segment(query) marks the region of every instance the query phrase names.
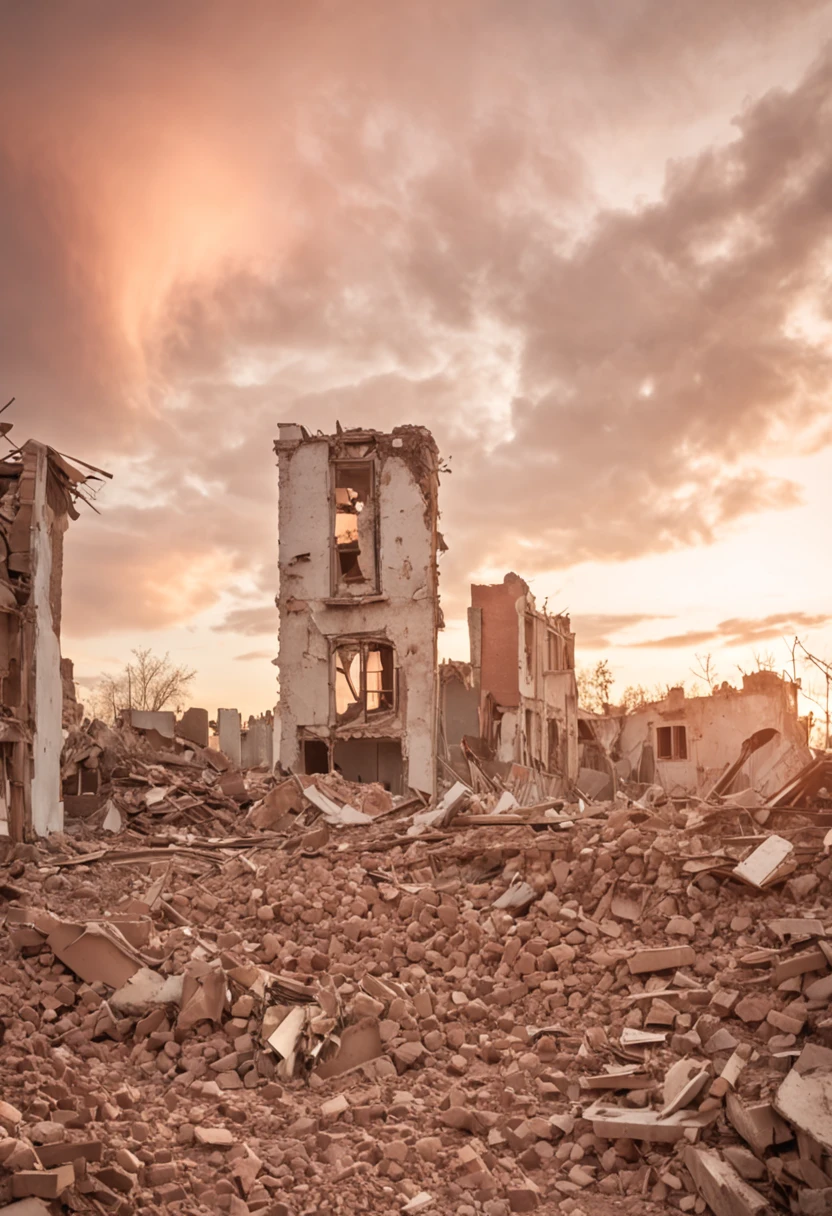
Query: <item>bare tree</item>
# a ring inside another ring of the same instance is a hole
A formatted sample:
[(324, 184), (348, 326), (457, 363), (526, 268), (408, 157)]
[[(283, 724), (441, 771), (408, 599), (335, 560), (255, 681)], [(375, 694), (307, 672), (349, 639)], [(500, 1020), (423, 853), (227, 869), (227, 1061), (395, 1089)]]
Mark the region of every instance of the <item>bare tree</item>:
[[(739, 664), (735, 665), (742, 676), (764, 671), (771, 672), (776, 672), (779, 666), (777, 658), (771, 650), (757, 652), (756, 650), (752, 652), (755, 665), (748, 670)], [(794, 668), (794, 653), (792, 657)]]
[(639, 709), (651, 703), (653, 699), (648, 689), (642, 685), (630, 685), (626, 687), (618, 700), (620, 707), (629, 713)]
[(777, 660), (773, 652), (769, 650), (761, 652), (754, 651), (753, 655), (757, 671), (776, 671), (778, 666)]
[(184, 708), (191, 684), (196, 675), (195, 671), (174, 663), (167, 652), (163, 657), (153, 654), (149, 648), (132, 650), (133, 658), (118, 675), (102, 675), (94, 690), (92, 707), (96, 715), (113, 722), (123, 709), (130, 708), (153, 712), (168, 708), (181, 712)]
[(832, 664), (826, 660), (812, 654), (808, 650), (798, 637), (795, 637), (792, 649), (793, 662), (797, 651), (802, 652), (804, 668), (810, 667), (820, 672), (825, 682), (823, 701), (813, 696), (807, 687), (802, 688), (803, 695), (813, 700), (823, 708), (825, 720), (824, 747), (828, 750), (832, 744), (832, 737), (830, 733), (830, 684), (832, 684)]
[(717, 672), (712, 654), (709, 652), (703, 655), (696, 654), (697, 667), (689, 669), (696, 679), (703, 679), (709, 691), (712, 692), (719, 682), (719, 677)]
[(600, 714), (609, 703), (610, 695), (614, 680), (608, 660), (599, 660), (593, 669), (582, 668), (576, 673), (579, 701), (583, 707)]

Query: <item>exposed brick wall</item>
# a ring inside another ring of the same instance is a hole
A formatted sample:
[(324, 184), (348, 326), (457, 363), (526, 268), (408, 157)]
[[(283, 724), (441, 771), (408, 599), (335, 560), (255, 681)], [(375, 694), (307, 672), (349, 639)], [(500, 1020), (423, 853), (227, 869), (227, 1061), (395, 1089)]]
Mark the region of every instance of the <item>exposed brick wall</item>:
[(472, 608), (482, 610), (482, 646), (481, 685), (483, 694), (490, 692), (499, 704), (510, 707), (520, 705), (518, 661), (520, 632), (522, 628), (522, 618), (517, 615), (516, 601), (528, 592), (528, 587), (524, 580), (514, 573), (508, 573), (501, 585), (472, 585)]

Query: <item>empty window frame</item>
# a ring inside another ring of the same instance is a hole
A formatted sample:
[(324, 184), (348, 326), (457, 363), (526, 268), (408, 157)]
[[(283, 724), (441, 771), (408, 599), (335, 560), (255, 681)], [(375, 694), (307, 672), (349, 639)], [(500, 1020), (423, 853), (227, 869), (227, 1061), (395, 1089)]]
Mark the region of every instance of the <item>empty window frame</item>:
[(374, 716), (395, 710), (397, 697), (397, 675), (394, 647), (384, 642), (356, 640), (337, 644), (334, 653), (334, 682), (336, 721), (340, 724), (372, 720)]
[(524, 716), (525, 728), (525, 762), (531, 766), (539, 759), (538, 728), (539, 717), (533, 710), (527, 709)]
[(657, 727), (657, 759), (662, 760), (684, 760), (688, 758), (686, 729), (684, 725)]
[(528, 676), (532, 676), (534, 672), (534, 655), (535, 631), (534, 618), (527, 613), (524, 617), (524, 642), (526, 671)]
[(547, 724), (548, 738), (548, 747), (547, 770), (551, 773), (559, 772), (561, 767), (560, 760), (560, 734), (558, 722), (554, 719), (549, 719)]
[(303, 739), (302, 743), (304, 767), (305, 774), (324, 774), (329, 772), (330, 766), (329, 746), (325, 740)]
[(547, 630), (548, 647), (547, 662), (547, 669), (551, 671), (559, 671), (565, 666), (564, 661), (564, 642), (561, 636), (555, 630)]
[(333, 510), (333, 594), (345, 597), (366, 595), (378, 591), (377, 513), (376, 506), (375, 468), (372, 461), (339, 461), (332, 464)]

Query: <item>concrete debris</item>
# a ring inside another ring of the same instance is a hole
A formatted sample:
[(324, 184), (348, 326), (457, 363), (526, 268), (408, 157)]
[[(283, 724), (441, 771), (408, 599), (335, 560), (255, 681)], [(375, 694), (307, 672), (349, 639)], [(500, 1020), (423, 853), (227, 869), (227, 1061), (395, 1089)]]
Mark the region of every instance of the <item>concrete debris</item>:
[[(449, 779), (433, 798), (349, 781), (339, 773), (286, 776), (216, 765), (194, 740), (165, 747), (130, 726), (91, 724), (70, 733), (64, 763), (68, 781), (96, 771), (100, 808), (38, 844), (6, 843), (0, 856), (0, 1030), (0, 1212), (93, 1211), (309, 1216), (318, 1211), (506, 1216), (514, 1212), (614, 1210), (749, 1216), (777, 1207), (807, 1216), (827, 1212), (832, 1180), (831, 858), (824, 848), (828, 812), (822, 808), (767, 808), (763, 825), (742, 805), (685, 808), (652, 784), (595, 803), (574, 790), (552, 795), (520, 773), (500, 773), (466, 751), (467, 779)], [(104, 838), (96, 818), (109, 802), (117, 806), (125, 828)]]
[(825, 1153), (832, 1153), (832, 1050), (810, 1042), (804, 1047), (797, 1060), (778, 1090), (773, 1103), (776, 1111), (792, 1126), (809, 1136), (820, 1145)]
[(715, 1216), (756, 1216), (771, 1209), (766, 1198), (741, 1178), (729, 1161), (722, 1159), (717, 1152), (690, 1147), (686, 1150), (684, 1160), (697, 1188)]
[(364, 812), (357, 810), (348, 804), (340, 805), (328, 796), (313, 781), (304, 786), (304, 795), (322, 814), (324, 819), (328, 824), (336, 826), (346, 826), (371, 823), (373, 818)]
[(793, 868), (788, 861), (795, 850), (791, 842), (773, 834), (751, 852), (748, 857), (734, 867), (734, 874), (750, 884), (759, 888), (768, 886), (784, 874), (784, 867), (789, 866), (788, 873)]

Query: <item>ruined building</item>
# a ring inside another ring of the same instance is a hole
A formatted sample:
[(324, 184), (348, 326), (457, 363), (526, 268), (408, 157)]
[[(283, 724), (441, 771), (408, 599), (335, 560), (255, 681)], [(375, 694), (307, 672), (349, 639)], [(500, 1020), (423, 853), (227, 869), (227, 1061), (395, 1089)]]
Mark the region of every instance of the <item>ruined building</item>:
[(395, 794), (411, 789), (434, 793), (437, 720), (437, 631), (441, 623), (437, 571), (439, 455), (434, 440), (425, 427), (401, 426), (386, 434), (371, 430), (345, 430), (333, 435), (310, 435), (301, 425), (281, 424), (275, 446), (279, 467), (279, 580), (280, 762), (284, 770), (308, 774), (336, 770), (352, 781), (380, 781)]
[(575, 637), (566, 614), (552, 614), (538, 608), (525, 580), (510, 572), (499, 585), (472, 585), (469, 614), (470, 664), (442, 664), (442, 723), (447, 762), (464, 778), (457, 751), (464, 738), (489, 772), (504, 776), (508, 766), (520, 766), (555, 778), (547, 788), (560, 792), (569, 788), (578, 777), (577, 690), (575, 672)]
[(63, 828), (60, 760), (63, 741), (62, 723), (65, 695), (60, 649), (63, 536), (69, 520), (79, 517), (74, 504), (87, 477), (52, 449), (30, 440), (0, 463), (0, 833), (18, 840)]
[[(610, 773), (614, 781), (632, 779), (661, 785), (672, 797), (726, 795), (750, 789), (762, 797), (771, 795), (800, 772), (812, 758), (808, 743), (806, 722), (798, 717), (798, 685), (766, 670), (744, 674), (739, 690), (726, 682), (706, 696), (686, 697), (683, 687), (671, 688), (664, 699), (646, 704), (631, 712), (611, 708), (607, 715), (581, 714), (583, 762), (592, 768)], [(604, 785), (599, 792), (611, 794), (612, 785)]]

